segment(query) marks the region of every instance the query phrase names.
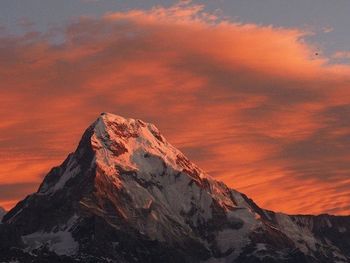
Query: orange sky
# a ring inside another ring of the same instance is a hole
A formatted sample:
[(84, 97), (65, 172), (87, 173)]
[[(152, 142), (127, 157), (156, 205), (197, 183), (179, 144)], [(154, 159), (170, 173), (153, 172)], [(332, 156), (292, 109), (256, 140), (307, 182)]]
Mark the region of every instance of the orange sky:
[[(156, 124), (168, 140), (214, 177), (249, 195), (262, 207), (290, 213), (317, 213), (350, 214), (349, 162), (350, 154), (350, 67), (330, 64), (326, 58), (315, 54), (315, 48), (305, 43), (302, 38), (312, 33), (293, 28), (280, 28), (218, 20), (215, 16), (203, 12), (201, 6), (180, 4), (169, 8), (158, 7), (148, 11), (132, 10), (125, 13), (110, 13), (101, 18), (82, 17), (62, 28), (56, 28), (45, 34), (33, 32), (19, 37), (2, 34), (0, 44), (0, 161), (0, 205), (8, 209), (27, 194), (32, 193), (52, 166), (60, 164), (68, 153), (74, 150), (84, 129), (102, 112), (111, 112), (127, 117), (139, 118)], [(51, 41), (56, 35), (64, 36), (64, 41)]]

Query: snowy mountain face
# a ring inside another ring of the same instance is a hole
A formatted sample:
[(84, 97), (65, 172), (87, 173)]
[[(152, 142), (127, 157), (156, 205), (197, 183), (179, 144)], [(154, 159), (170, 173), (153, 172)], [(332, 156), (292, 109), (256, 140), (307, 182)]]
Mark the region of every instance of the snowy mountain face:
[(4, 216), (0, 229), (0, 262), (18, 261), (25, 262), (220, 262), (350, 262), (350, 217), (340, 217), (327, 215), (313, 216), (291, 216), (262, 209), (246, 196), (213, 179), (185, 157), (182, 153), (167, 142), (154, 125), (139, 120), (127, 119), (111, 114), (104, 113), (86, 130), (75, 152), (70, 154), (61, 165), (52, 169), (45, 178), (37, 192), (25, 198)]

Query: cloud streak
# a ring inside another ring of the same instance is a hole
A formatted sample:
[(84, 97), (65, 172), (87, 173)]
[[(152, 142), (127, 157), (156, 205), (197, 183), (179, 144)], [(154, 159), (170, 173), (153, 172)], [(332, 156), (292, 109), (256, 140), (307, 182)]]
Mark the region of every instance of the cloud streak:
[[(350, 168), (348, 164), (350, 123), (346, 121), (349, 110), (349, 66), (329, 65), (327, 58), (315, 55), (314, 48), (302, 40), (309, 33), (299, 29), (234, 23), (204, 12), (202, 6), (181, 3), (169, 8), (156, 7), (150, 10), (135, 10), (119, 13), (109, 13), (98, 19), (85, 17), (75, 20), (65, 27), (46, 34), (31, 32), (19, 37), (3, 35), (0, 43), (0, 114), (2, 121), (0, 125), (0, 159), (9, 165), (0, 168), (0, 182), (5, 190), (8, 184), (38, 184), (49, 168), (60, 163), (69, 150), (73, 150), (84, 129), (101, 112), (107, 111), (129, 117), (139, 118), (155, 123), (169, 140), (213, 176), (248, 194), (263, 207), (291, 213), (349, 213), (350, 189), (347, 185)], [(55, 34), (64, 35), (64, 41), (59, 43), (50, 41)], [(28, 187), (19, 187), (17, 196), (13, 200), (28, 193)], [(13, 204), (0, 195), (0, 205), (8, 208)]]

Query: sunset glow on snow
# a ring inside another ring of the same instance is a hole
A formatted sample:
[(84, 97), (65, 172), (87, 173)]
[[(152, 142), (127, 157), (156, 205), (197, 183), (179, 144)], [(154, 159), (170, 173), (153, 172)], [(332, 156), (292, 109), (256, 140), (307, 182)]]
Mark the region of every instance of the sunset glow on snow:
[(291, 213), (313, 213), (350, 214), (350, 161), (350, 66), (330, 63), (327, 57), (315, 53), (316, 47), (303, 40), (313, 32), (298, 28), (287, 28), (235, 22), (204, 11), (201, 5), (183, 3), (168, 7), (155, 7), (149, 10), (131, 10), (123, 12), (110, 12), (101, 17), (81, 17), (47, 33), (31, 32), (19, 36), (1, 32), (0, 65), (0, 160), (4, 165), (0, 165), (0, 206), (9, 209), (19, 200), (37, 189), (43, 177), (52, 167), (60, 164), (70, 152), (74, 151), (84, 130), (103, 112), (109, 112), (154, 123), (171, 144), (178, 148), (193, 161), (215, 178), (248, 195), (264, 208)]

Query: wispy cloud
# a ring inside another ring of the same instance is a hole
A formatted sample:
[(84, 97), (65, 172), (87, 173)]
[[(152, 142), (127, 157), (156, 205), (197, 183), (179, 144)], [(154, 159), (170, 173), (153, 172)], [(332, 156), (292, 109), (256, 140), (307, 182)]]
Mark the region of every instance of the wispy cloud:
[[(183, 3), (167, 8), (159, 7), (148, 10), (132, 10), (127, 12), (109, 13), (99, 19), (84, 17), (48, 35), (29, 33), (20, 37), (2, 36), (0, 52), (0, 113), (2, 120), (0, 127), (0, 157), (3, 165), (0, 172), (0, 183), (39, 183), (45, 171), (61, 162), (68, 151), (72, 151), (84, 129), (100, 112), (107, 111), (130, 117), (140, 118), (155, 123), (169, 140), (215, 177), (248, 194), (264, 207), (294, 213), (302, 212), (317, 213), (324, 212), (349, 213), (350, 187), (346, 187), (350, 168), (348, 164), (350, 125), (346, 120), (350, 101), (349, 92), (350, 75), (348, 66), (329, 65), (327, 58), (314, 55), (314, 48), (302, 40), (309, 33), (295, 28), (282, 28), (232, 22), (204, 12), (203, 6)], [(65, 41), (59, 44), (48, 41), (56, 32), (63, 33)], [(20, 192), (24, 195), (27, 189), (21, 188)]]
[(325, 26), (327, 27), (323, 27), (322, 30), (324, 33), (329, 33), (334, 31), (334, 28), (330, 26)]
[(337, 51), (339, 52), (335, 52), (332, 57), (336, 59), (350, 59), (350, 51)]

